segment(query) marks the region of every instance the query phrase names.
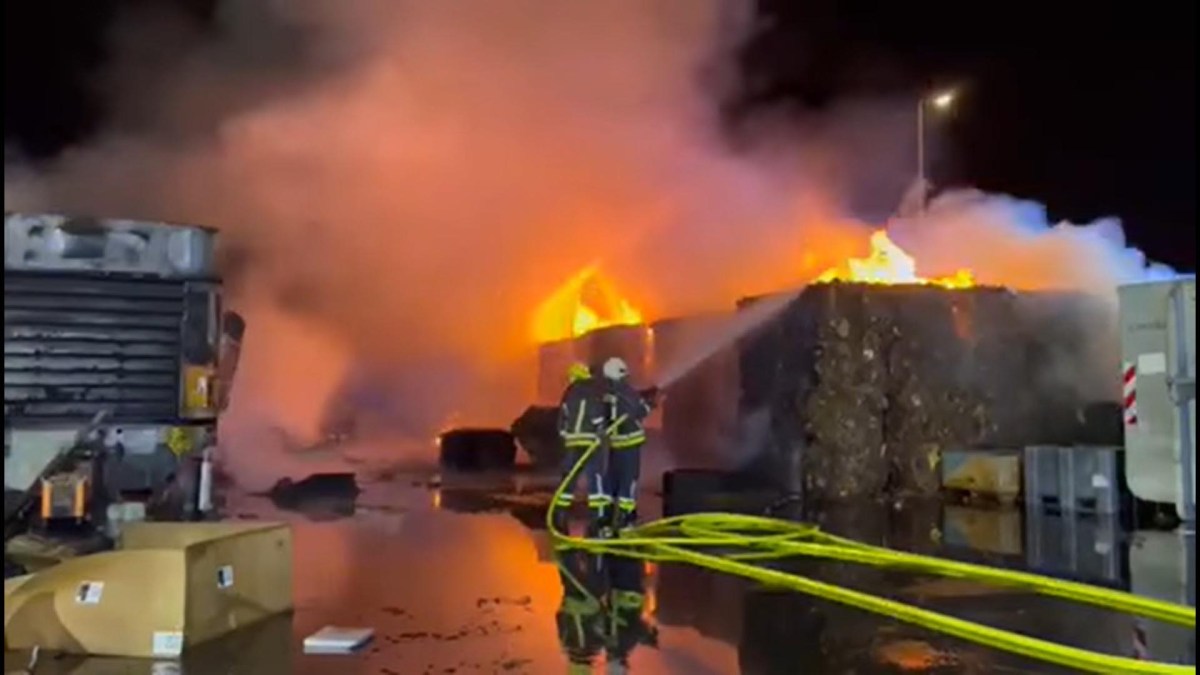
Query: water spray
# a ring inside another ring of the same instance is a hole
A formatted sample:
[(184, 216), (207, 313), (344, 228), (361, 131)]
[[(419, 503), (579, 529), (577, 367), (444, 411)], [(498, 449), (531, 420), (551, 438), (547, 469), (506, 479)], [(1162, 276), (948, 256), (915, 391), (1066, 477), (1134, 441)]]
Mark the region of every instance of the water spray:
[(764, 297), (747, 306), (703, 338), (697, 341), (660, 370), (656, 384), (659, 389), (665, 390), (693, 371), (708, 359), (755, 331), (777, 316), (799, 295), (802, 289), (790, 292)]

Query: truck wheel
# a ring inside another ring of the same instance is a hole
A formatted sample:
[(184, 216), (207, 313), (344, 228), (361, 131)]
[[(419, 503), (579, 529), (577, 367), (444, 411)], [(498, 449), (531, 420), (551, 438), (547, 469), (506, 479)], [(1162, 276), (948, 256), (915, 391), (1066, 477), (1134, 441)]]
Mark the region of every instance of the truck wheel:
[(515, 463), (517, 447), (513, 434), (507, 430), (497, 429), (452, 429), (439, 437), (440, 454), (439, 461), (443, 467), (460, 471), (482, 471), (492, 469), (511, 469)]

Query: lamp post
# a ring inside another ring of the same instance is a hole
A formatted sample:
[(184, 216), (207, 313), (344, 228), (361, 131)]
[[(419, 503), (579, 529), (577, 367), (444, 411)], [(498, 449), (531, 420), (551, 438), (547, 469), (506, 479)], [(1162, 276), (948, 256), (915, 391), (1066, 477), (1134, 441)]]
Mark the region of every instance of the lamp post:
[(937, 111), (945, 111), (950, 109), (956, 100), (956, 93), (952, 90), (947, 90), (930, 95), (924, 95), (918, 99), (917, 106), (917, 175), (920, 194), (919, 213), (923, 215), (925, 211), (928, 193), (928, 183), (927, 179), (925, 141), (926, 137), (925, 126), (926, 108), (932, 108)]

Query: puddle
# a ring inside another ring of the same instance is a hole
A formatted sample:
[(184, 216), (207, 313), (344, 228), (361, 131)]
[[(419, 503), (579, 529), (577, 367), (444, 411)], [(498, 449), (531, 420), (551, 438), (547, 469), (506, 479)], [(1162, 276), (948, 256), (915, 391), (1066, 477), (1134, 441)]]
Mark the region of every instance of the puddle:
[[(878, 673), (914, 672), (1045, 673), (1056, 669), (805, 596), (757, 588), (743, 580), (684, 566), (605, 561), (581, 554), (565, 565), (576, 579), (569, 578), (541, 528), (554, 480), (534, 474), (498, 476), (444, 476), (431, 482), (427, 473), (361, 484), (346, 513), (329, 508), (328, 493), (315, 500), (331, 518), (313, 517), (313, 509), (284, 508), (263, 497), (231, 496), (230, 511), (240, 517), (294, 522), (296, 612), (189, 652), (175, 673), (295, 673), (321, 675), (444, 673), (563, 673), (570, 660), (626, 660), (629, 672), (688, 674), (833, 672)], [(1153, 632), (1128, 617), (1069, 603), (962, 582), (804, 560), (794, 566), (801, 573), (985, 623), (1096, 650), (1132, 655), (1139, 634), (1157, 659), (1195, 659), (1194, 633), (1159, 627)], [(1015, 567), (1023, 566), (1031, 554), (1031, 530), (1023, 521), (1020, 514), (959, 513), (937, 504), (902, 510), (875, 506), (822, 513), (822, 526), (834, 533), (896, 548)], [(1122, 535), (1076, 546), (1038, 548), (1043, 571), (1070, 576), (1099, 575), (1115, 586), (1130, 588), (1129, 538)], [(304, 637), (328, 624), (374, 627), (377, 638), (357, 655), (305, 656), (299, 648)], [(49, 658), (44, 655), (36, 673), (155, 673), (152, 663), (110, 659)], [(607, 642), (586, 631), (581, 646), (572, 629), (618, 609), (625, 632)], [(661, 510), (656, 498), (647, 494), (642, 505), (650, 518)]]

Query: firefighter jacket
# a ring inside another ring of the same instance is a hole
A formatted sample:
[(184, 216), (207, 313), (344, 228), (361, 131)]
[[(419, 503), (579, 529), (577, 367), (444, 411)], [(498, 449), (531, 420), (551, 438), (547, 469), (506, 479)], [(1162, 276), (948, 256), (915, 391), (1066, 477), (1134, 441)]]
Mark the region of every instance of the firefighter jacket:
[(607, 420), (614, 421), (625, 417), (613, 430), (610, 440), (612, 449), (618, 449), (640, 447), (646, 440), (645, 421), (653, 409), (651, 401), (636, 390), (626, 380), (617, 382), (610, 382), (604, 400), (607, 408), (606, 413)]
[(583, 448), (591, 445), (599, 440), (605, 413), (603, 389), (595, 378), (588, 378), (571, 383), (564, 392), (559, 417), (558, 430), (566, 448)]

